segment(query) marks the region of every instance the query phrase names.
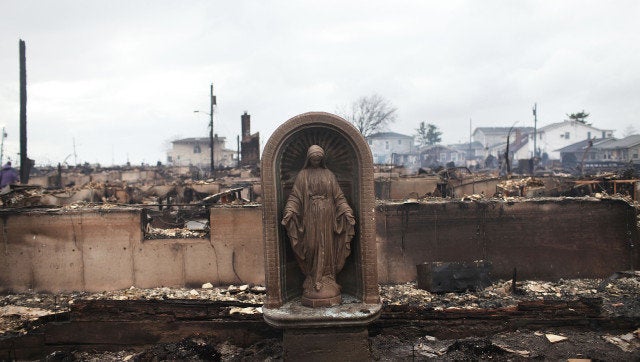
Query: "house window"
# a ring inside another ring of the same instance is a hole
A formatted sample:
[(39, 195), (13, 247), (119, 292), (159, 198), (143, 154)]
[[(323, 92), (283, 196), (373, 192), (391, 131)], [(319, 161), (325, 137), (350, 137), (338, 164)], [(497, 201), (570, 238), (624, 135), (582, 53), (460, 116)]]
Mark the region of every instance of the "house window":
[(634, 159), (637, 159), (638, 157), (638, 153), (634, 153), (633, 156)]
[(388, 151), (389, 147), (389, 141), (385, 141), (385, 149), (387, 149)]
[(398, 142), (399, 146), (400, 145), (402, 144), (402, 140), (399, 139)]
[(565, 132), (564, 137), (565, 139), (569, 139), (570, 137), (570, 132)]
[(458, 157), (456, 156), (459, 156), (455, 153), (452, 153), (451, 156), (451, 161), (455, 161), (453, 162), (457, 161)]
[(441, 162), (445, 162), (447, 158), (446, 155), (446, 153), (441, 153), (440, 156), (440, 160)]
[(372, 145), (372, 141), (370, 138), (368, 141), (369, 146), (370, 145)]
[(198, 154), (196, 153), (201, 153), (201, 149), (200, 145), (196, 144), (193, 149), (193, 153)]
[(591, 139), (591, 132), (588, 132), (587, 137), (587, 139)]

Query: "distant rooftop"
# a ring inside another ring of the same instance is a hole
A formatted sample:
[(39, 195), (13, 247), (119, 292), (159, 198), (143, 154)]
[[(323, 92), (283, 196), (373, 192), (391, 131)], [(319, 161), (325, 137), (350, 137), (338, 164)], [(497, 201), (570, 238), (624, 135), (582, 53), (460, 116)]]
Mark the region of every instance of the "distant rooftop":
[(640, 135), (631, 135), (622, 139), (616, 140), (614, 142), (608, 143), (603, 147), (601, 148), (608, 149), (614, 149), (627, 148), (635, 146), (640, 144)]
[(481, 131), (485, 134), (507, 134), (511, 128), (513, 133), (517, 130), (523, 133), (530, 133), (534, 131), (534, 127), (512, 127), (498, 127), (478, 127), (473, 131), (474, 135), (476, 132)]
[[(446, 145), (451, 148), (457, 149), (468, 150), (470, 146), (469, 142), (465, 143), (451, 144)], [(482, 143), (478, 141), (475, 141), (471, 142), (471, 147), (473, 149), (483, 149), (484, 147)]]
[[(199, 144), (204, 143), (208, 144), (210, 142), (210, 138), (208, 137), (190, 137), (192, 138), (188, 138), (180, 139), (172, 141), (172, 143), (177, 144), (194, 144), (198, 143)], [(227, 139), (224, 137), (220, 137), (216, 135), (214, 139), (218, 142), (223, 142)]]
[(597, 139), (583, 140), (564, 147), (553, 151), (564, 153), (569, 152), (576, 152), (584, 150), (588, 148), (590, 142), (592, 142), (592, 147), (597, 148), (601, 148), (609, 144), (618, 141), (614, 138), (601, 138)]
[(415, 138), (412, 136), (408, 136), (403, 134), (392, 132), (380, 132), (373, 134), (366, 137), (367, 139), (376, 138), (403, 138), (411, 139)]
[(538, 132), (542, 132), (562, 126), (567, 124), (568, 123), (575, 125), (580, 125), (594, 129), (600, 131), (607, 131), (611, 132), (614, 130), (607, 129), (603, 129), (596, 127), (591, 124), (587, 124), (580, 122), (572, 120), (565, 120), (561, 122), (552, 123), (539, 128), (538, 127)]

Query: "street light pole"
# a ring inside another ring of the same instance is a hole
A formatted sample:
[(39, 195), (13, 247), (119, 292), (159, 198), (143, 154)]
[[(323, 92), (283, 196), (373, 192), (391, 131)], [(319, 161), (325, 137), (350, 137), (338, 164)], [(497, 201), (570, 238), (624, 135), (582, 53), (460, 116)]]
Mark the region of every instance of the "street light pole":
[(537, 157), (538, 157), (537, 142), (537, 103), (534, 103), (533, 111), (534, 119), (534, 158)]
[(194, 111), (194, 113), (204, 113), (210, 116), (209, 129), (209, 134), (210, 156), (210, 171), (211, 177), (214, 177), (215, 166), (214, 165), (214, 138), (213, 123), (214, 105), (216, 105), (216, 97), (213, 93), (213, 82), (210, 86), (210, 112), (204, 112), (197, 110)]
[(213, 93), (213, 83), (211, 83), (210, 88), (210, 122), (209, 126), (210, 130), (210, 169), (211, 177), (215, 177), (214, 174), (215, 169), (214, 164), (214, 141), (213, 118), (214, 106), (216, 103), (216, 99)]

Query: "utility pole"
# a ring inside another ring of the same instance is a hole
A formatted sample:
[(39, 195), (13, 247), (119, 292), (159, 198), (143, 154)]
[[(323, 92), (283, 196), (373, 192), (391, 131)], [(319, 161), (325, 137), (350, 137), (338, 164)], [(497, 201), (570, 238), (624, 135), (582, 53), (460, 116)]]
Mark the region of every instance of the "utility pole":
[(7, 134), (4, 126), (2, 129), (1, 141), (0, 146), (0, 165), (4, 164), (3, 163), (4, 146), (4, 142), (7, 136)]
[(27, 99), (26, 76), (26, 46), (24, 40), (19, 40), (19, 53), (20, 75), (20, 182), (27, 185), (29, 177), (29, 172), (31, 167), (31, 163), (27, 156)]
[(239, 170), (240, 166), (240, 137), (238, 134), (237, 139), (237, 166), (236, 166)]
[(467, 159), (469, 162), (467, 162), (467, 166), (469, 166), (471, 165), (470, 160), (471, 162), (472, 156), (472, 120), (470, 117), (469, 124), (469, 151)]
[(534, 119), (534, 157), (538, 157), (537, 142), (537, 103), (534, 103), (533, 111)]
[(214, 140), (213, 119), (214, 105), (216, 105), (216, 98), (213, 93), (213, 83), (211, 83), (210, 88), (210, 122), (209, 126), (210, 130), (210, 169), (211, 177), (215, 179), (214, 173), (215, 169), (214, 162)]

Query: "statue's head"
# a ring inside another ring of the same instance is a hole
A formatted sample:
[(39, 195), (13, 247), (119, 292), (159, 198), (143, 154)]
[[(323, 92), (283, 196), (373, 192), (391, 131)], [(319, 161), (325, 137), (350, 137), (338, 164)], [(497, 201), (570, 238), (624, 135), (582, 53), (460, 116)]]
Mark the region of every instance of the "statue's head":
[(325, 155), (324, 151), (319, 145), (313, 145), (308, 148), (307, 156), (304, 168), (312, 167), (315, 168), (319, 167), (326, 168), (324, 160)]

